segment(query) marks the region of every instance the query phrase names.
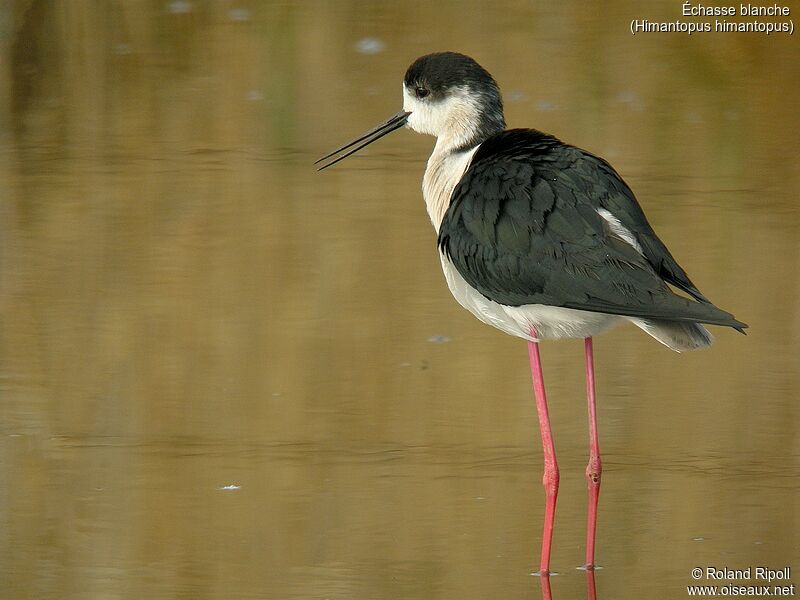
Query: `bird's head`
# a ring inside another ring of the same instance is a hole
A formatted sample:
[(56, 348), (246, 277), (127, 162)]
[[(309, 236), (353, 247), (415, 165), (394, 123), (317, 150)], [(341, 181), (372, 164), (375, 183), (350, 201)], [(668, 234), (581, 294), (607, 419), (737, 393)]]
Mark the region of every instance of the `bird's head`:
[(493, 77), (473, 59), (462, 54), (451, 52), (442, 52), (419, 57), (408, 69), (403, 80), (403, 110), (355, 140), (326, 155), (317, 162), (321, 162), (343, 151), (348, 150), (320, 168), (324, 169), (336, 163), (394, 130), (406, 126), (419, 133), (437, 136), (437, 149), (444, 151), (460, 151), (472, 148), (493, 134), (503, 130), (505, 126), (502, 101), (499, 89)]
[(467, 149), (481, 142), (488, 136), (505, 128), (502, 101), (498, 86), (492, 76), (473, 59), (465, 55), (451, 52), (425, 55), (417, 60), (407, 70), (403, 84), (404, 111), (409, 113), (407, 124), (413, 131), (436, 136), (443, 147), (451, 149)]

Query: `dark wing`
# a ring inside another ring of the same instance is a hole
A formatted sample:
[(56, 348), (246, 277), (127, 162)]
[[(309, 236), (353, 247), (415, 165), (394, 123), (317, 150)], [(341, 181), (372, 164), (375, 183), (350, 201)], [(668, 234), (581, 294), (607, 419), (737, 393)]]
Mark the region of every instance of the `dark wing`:
[(693, 283), (689, 277), (651, 227), (630, 188), (607, 161), (588, 152), (573, 148), (580, 156), (574, 166), (604, 191), (596, 199), (600, 206), (608, 210), (617, 217), (621, 223), (636, 236), (645, 257), (656, 272), (662, 279), (693, 296), (697, 300), (708, 303), (710, 302)]
[[(464, 176), (453, 192), (450, 206), (440, 226), (439, 247), (468, 283), (490, 299), (505, 305), (541, 304), (606, 313), (744, 327), (729, 314), (708, 303), (698, 303), (674, 294), (648, 259), (614, 233), (596, 210), (617, 192), (604, 179), (593, 176), (586, 153), (533, 130), (511, 130), (494, 136), (482, 144)], [(640, 220), (657, 240), (639, 209)], [(637, 214), (626, 220), (636, 222)], [(631, 193), (630, 202), (638, 208)], [(614, 180), (621, 181), (611, 169)]]

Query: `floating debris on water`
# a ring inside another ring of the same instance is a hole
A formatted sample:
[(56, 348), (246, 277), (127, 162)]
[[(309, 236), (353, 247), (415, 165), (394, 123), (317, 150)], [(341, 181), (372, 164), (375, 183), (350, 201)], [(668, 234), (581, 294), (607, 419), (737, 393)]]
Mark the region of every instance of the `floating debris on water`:
[(241, 486), (236, 484), (227, 484), (229, 485), (225, 485), (218, 488), (221, 491), (235, 491), (241, 489)]
[(242, 22), (250, 20), (250, 11), (246, 8), (239, 7), (241, 8), (234, 8), (229, 11), (228, 14), (229, 19), (232, 21)]
[(186, 14), (191, 12), (193, 8), (192, 3), (185, 0), (175, 0), (167, 4), (167, 9), (170, 13), (177, 14)]
[(385, 43), (378, 38), (370, 37), (366, 37), (358, 41), (355, 46), (355, 50), (360, 53), (370, 55), (381, 53), (385, 48)]
[(621, 103), (629, 106), (632, 110), (641, 111), (643, 107), (642, 101), (637, 93), (633, 91), (628, 90), (620, 92), (617, 96), (617, 101)]
[(437, 344), (446, 343), (452, 340), (451, 339), (451, 338), (447, 336), (441, 335), (435, 335), (431, 337), (426, 340), (431, 343), (439, 343)]
[(703, 117), (700, 113), (693, 111), (689, 111), (691, 112), (686, 113), (685, 118), (686, 121), (691, 124), (699, 124), (705, 122)]
[(546, 100), (539, 100), (536, 104), (537, 110), (542, 111), (550, 111), (555, 110), (556, 107), (554, 103)]

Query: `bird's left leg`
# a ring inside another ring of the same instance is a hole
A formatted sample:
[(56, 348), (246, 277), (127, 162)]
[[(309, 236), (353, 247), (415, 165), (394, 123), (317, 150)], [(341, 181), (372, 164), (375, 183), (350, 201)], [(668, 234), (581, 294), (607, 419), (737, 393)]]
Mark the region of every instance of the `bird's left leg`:
[(591, 337), (586, 337), (585, 342), (586, 385), (588, 404), (589, 426), (589, 460), (586, 470), (586, 477), (588, 488), (588, 507), (586, 549), (586, 569), (593, 570), (595, 566), (594, 556), (597, 513), (602, 470), (601, 460), (598, 440), (596, 410), (595, 382), (593, 360), (593, 343)]

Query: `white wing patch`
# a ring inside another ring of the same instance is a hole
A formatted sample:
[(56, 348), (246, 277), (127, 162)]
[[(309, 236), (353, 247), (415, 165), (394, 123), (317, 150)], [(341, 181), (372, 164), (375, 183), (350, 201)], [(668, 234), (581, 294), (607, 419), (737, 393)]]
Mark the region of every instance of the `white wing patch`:
[(641, 255), (643, 255), (643, 251), (641, 246), (633, 233), (625, 227), (622, 224), (611, 212), (603, 208), (597, 208), (597, 212), (608, 224), (613, 234), (629, 244)]

